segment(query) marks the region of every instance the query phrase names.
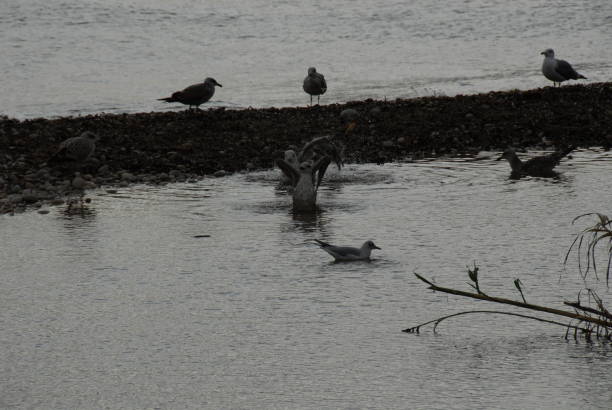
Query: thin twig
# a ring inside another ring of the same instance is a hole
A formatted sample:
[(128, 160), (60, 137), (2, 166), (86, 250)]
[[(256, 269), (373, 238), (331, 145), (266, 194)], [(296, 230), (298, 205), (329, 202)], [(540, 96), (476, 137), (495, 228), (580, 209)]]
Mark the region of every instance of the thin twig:
[(580, 327), (565, 323), (553, 321), (532, 316), (524, 315), (516, 313), (499, 311), (479, 310), (473, 311), (465, 311), (449, 315), (432, 320), (407, 329), (402, 330), (402, 332), (411, 333), (419, 333), (420, 328), (429, 324), (435, 323), (433, 330), (435, 332), (436, 328), (440, 322), (446, 319), (462, 315), (477, 313), (498, 314), (514, 316), (530, 319), (553, 324), (569, 328), (573, 328), (584, 332), (588, 332), (590, 330)]

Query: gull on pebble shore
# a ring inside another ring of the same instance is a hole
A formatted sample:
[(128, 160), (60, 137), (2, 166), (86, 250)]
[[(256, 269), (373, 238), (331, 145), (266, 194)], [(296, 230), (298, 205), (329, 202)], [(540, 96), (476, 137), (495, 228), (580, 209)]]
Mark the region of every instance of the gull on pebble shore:
[(542, 72), (545, 77), (553, 82), (553, 86), (560, 85), (564, 81), (571, 79), (575, 80), (580, 79), (586, 79), (586, 77), (575, 71), (568, 61), (556, 59), (553, 49), (548, 48), (540, 54), (545, 56), (542, 66)]
[(373, 241), (369, 240), (363, 243), (363, 244), (360, 248), (343, 246), (335, 246), (317, 239), (314, 239), (324, 251), (333, 256), (336, 262), (344, 261), (348, 261), (369, 260), (373, 249), (382, 249), (375, 245)]
[(99, 136), (89, 131), (85, 131), (80, 136), (69, 138), (60, 143), (58, 149), (47, 162), (50, 165), (65, 162), (83, 163), (91, 156), (95, 150), (96, 145), (95, 143), (99, 140)]
[(573, 145), (569, 147), (552, 153), (547, 155), (531, 158), (524, 162), (520, 160), (513, 149), (509, 149), (503, 152), (497, 161), (505, 159), (509, 162), (512, 170), (512, 177), (528, 176), (543, 177), (547, 177), (556, 176), (556, 173), (552, 169), (559, 164), (562, 158), (568, 155), (574, 149)]
[(326, 81), (323, 75), (317, 72), (315, 67), (309, 67), (308, 70), (308, 74), (305, 78), (303, 82), (303, 89), (306, 93), (310, 95), (310, 105), (312, 105), (313, 96), (316, 95), (317, 97), (317, 104), (319, 104), (320, 99), (320, 95), (324, 94), (327, 90), (327, 86)]
[(180, 91), (175, 92), (169, 97), (161, 98), (157, 100), (168, 102), (178, 102), (189, 106), (189, 110), (194, 105), (198, 110), (200, 105), (210, 100), (215, 91), (215, 86), (223, 87), (213, 78), (209, 77), (204, 80), (203, 83), (194, 84)]

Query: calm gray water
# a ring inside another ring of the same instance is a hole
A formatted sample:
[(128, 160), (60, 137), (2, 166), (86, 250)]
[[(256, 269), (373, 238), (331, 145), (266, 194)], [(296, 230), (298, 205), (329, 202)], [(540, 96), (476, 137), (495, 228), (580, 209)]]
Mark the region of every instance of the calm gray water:
[[(280, 171), (259, 172), (162, 187), (135, 186), (111, 195), (104, 190), (91, 192), (92, 203), (80, 213), (67, 213), (65, 207), (54, 207), (47, 216), (33, 212), (0, 218), (1, 267), (0, 308), (0, 408), (89, 409), (193, 408), (204, 409), (320, 409), (324, 408), (439, 409), (609, 409), (612, 398), (610, 376), (612, 349), (610, 345), (563, 340), (564, 328), (510, 317), (474, 315), (443, 322), (437, 335), (426, 329), (418, 336), (400, 330), (445, 314), (472, 309), (498, 309), (489, 304), (430, 292), (412, 274), (415, 270), (442, 285), (468, 290), (465, 266), (478, 261), (484, 292), (519, 299), (512, 282), (520, 276), (528, 302), (559, 307), (563, 300), (573, 300), (583, 285), (575, 271), (575, 254), (564, 273), (562, 261), (572, 239), (589, 221), (572, 226), (572, 218), (587, 211), (610, 212), (611, 153), (583, 150), (560, 166), (561, 179), (508, 180), (509, 165), (492, 160), (439, 160), (384, 165), (352, 165), (329, 176), (320, 190), (321, 213), (313, 218), (293, 216), (288, 195), (276, 187)], [(313, 237), (351, 246), (371, 237), (381, 248), (370, 262), (332, 264), (328, 255), (309, 242)], [(601, 296), (610, 302), (610, 290), (593, 281)]]
[(341, 0), (311, 1), (263, 0), (227, 0), (221, 1), (179, 0), (5, 0), (0, 2), (0, 96), (0, 114), (21, 118), (106, 112), (140, 112), (185, 108), (179, 104), (169, 105), (155, 100), (212, 75), (223, 85), (208, 105), (234, 107), (291, 106), (307, 104), (308, 98), (300, 87), (308, 66), (315, 66), (327, 77), (329, 90), (321, 100), (323, 104), (369, 98), (376, 99), (533, 88), (551, 84), (540, 74), (541, 51), (552, 46), (560, 57), (568, 60), (591, 81), (609, 81), (612, 67), (612, 3), (608, 0), (576, 1), (526, 0), (465, 0), (363, 1)]

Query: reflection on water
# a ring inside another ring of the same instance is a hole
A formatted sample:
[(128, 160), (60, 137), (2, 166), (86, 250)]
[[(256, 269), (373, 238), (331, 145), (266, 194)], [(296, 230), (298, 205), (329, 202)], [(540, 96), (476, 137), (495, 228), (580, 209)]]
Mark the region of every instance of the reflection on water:
[[(609, 408), (610, 345), (565, 341), (559, 328), (519, 319), (476, 315), (443, 322), (436, 335), (425, 329), (418, 335), (407, 335), (400, 330), (450, 313), (483, 308), (476, 302), (431, 292), (411, 273), (416, 271), (444, 286), (467, 289), (465, 266), (478, 261), (483, 292), (518, 299), (513, 282), (519, 276), (529, 302), (560, 308), (584, 286), (571, 264), (563, 273), (563, 259), (574, 234), (583, 227), (571, 226), (572, 218), (587, 211), (609, 212), (611, 154), (585, 150), (559, 165), (559, 179), (529, 178), (509, 180), (509, 168), (490, 157), (422, 161), (384, 165), (351, 165), (330, 174), (319, 190), (319, 213), (293, 214), (290, 195), (275, 187), (281, 172), (274, 170), (158, 187), (135, 186), (116, 193), (90, 192), (91, 202), (79, 208), (56, 207), (47, 216), (34, 213), (0, 217), (2, 284), (0, 313), (3, 373), (1, 407), (83, 408), (183, 408), (406, 408), (406, 402), (419, 409), (462, 408)], [(381, 248), (370, 262), (337, 264), (311, 240), (315, 237), (336, 244), (357, 245), (370, 238)], [(589, 283), (607, 301), (611, 292), (599, 283)], [(576, 390), (576, 380), (589, 380)]]

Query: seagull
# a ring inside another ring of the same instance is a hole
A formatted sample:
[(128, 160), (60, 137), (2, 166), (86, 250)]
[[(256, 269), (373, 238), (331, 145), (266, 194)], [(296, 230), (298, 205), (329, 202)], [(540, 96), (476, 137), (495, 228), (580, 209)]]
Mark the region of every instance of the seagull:
[(61, 142), (57, 150), (47, 162), (51, 165), (63, 162), (69, 162), (80, 163), (84, 162), (92, 155), (95, 150), (95, 143), (99, 140), (99, 136), (89, 131), (85, 131), (79, 136), (69, 138)]
[(319, 104), (320, 95), (324, 94), (327, 89), (327, 85), (325, 79), (323, 75), (317, 72), (315, 67), (309, 67), (308, 70), (308, 74), (305, 78), (303, 83), (303, 87), (304, 91), (310, 95), (310, 103), (312, 106), (312, 99), (313, 95), (317, 95), (317, 104)]
[(556, 151), (547, 155), (532, 158), (524, 162), (519, 159), (514, 150), (510, 149), (506, 150), (497, 160), (505, 159), (509, 162), (512, 169), (511, 177), (518, 177), (526, 175), (540, 177), (546, 177), (555, 176), (556, 174), (552, 169), (559, 164), (562, 158), (569, 154), (575, 148), (571, 146), (561, 151)]
[(313, 239), (319, 244), (322, 249), (334, 257), (335, 262), (344, 261), (370, 260), (370, 255), (373, 249), (382, 249), (375, 245), (373, 241), (369, 240), (363, 243), (363, 245), (359, 248), (354, 247), (336, 246), (327, 243), (317, 239)]
[(587, 78), (575, 71), (571, 65), (567, 61), (555, 59), (553, 49), (548, 48), (540, 54), (545, 56), (542, 66), (542, 72), (545, 77), (553, 82), (554, 87), (558, 83), (560, 87), (562, 82), (571, 79), (575, 80), (580, 79), (585, 79)]
[[(315, 163), (320, 159), (324, 157), (329, 158), (329, 161), (323, 162), (317, 170), (317, 183), (317, 189), (323, 179), (329, 163), (333, 160), (340, 171), (343, 165), (342, 157), (342, 148), (338, 148), (330, 136), (324, 136), (315, 138), (306, 144), (298, 154), (292, 149), (284, 151), (284, 161), (294, 169), (298, 169), (302, 163), (309, 161)], [(281, 184), (285, 185), (290, 184), (295, 187), (298, 181), (294, 176), (294, 172), (287, 169), (287, 166), (280, 167), (283, 174)]]
[(157, 99), (157, 100), (168, 102), (179, 102), (186, 105), (189, 105), (189, 110), (193, 106), (199, 109), (200, 105), (210, 100), (214, 94), (216, 86), (223, 87), (213, 78), (209, 77), (204, 80), (204, 82), (192, 85), (180, 91), (175, 92), (169, 97)]
[[(311, 212), (316, 210), (316, 197), (318, 188), (323, 177), (324, 171), (330, 163), (329, 157), (321, 157), (315, 163), (311, 160), (302, 162), (298, 167), (282, 159), (278, 159), (276, 162), (286, 176), (288, 176), (294, 189), (292, 195), (294, 211)], [(315, 177), (318, 173), (318, 178)], [(315, 185), (315, 178), (317, 181)]]

